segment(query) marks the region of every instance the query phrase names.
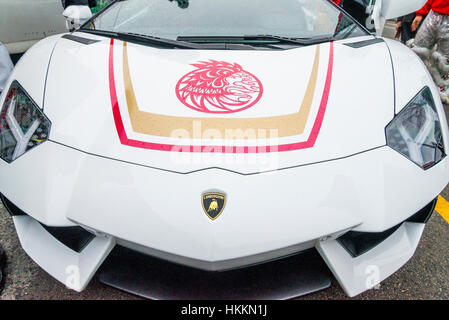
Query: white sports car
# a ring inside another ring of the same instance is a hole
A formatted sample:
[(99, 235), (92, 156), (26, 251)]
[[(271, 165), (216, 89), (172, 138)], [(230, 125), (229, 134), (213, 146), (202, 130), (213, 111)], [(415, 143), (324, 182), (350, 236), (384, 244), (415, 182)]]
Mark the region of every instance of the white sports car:
[[(449, 132), (439, 93), (420, 59), (401, 43), (374, 36), (328, 0), (190, 0), (117, 0), (76, 32), (47, 38), (30, 49), (18, 64), (0, 101), (0, 190), (4, 204), (12, 216), (23, 249), (43, 269), (73, 290), (82, 291), (96, 273), (104, 283), (150, 298), (289, 298), (329, 287), (332, 273), (350, 297), (374, 287), (404, 265), (413, 255), (438, 195), (449, 182)], [(395, 17), (420, 8), (425, 0), (377, 1), (379, 19)]]

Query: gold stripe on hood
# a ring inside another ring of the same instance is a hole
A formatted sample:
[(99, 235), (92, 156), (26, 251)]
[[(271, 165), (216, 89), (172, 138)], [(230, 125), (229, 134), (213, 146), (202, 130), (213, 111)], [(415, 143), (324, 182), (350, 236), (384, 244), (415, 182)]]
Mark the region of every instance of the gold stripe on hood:
[(141, 111), (138, 106), (130, 73), (127, 47), (127, 43), (123, 42), (123, 67), (125, 90), (129, 114), (133, 130), (137, 133), (165, 137), (171, 137), (175, 130), (183, 129), (190, 133), (190, 137), (194, 137), (194, 126), (200, 123), (202, 131), (211, 129), (220, 132), (224, 138), (226, 135), (226, 130), (256, 130), (277, 130), (277, 137), (285, 137), (303, 134), (311, 107), (316, 87), (318, 74), (319, 65), (320, 45), (316, 46), (315, 56), (312, 70), (304, 98), (298, 112), (296, 113), (279, 116), (252, 118), (222, 118), (218, 117), (210, 118), (181, 117), (164, 115)]

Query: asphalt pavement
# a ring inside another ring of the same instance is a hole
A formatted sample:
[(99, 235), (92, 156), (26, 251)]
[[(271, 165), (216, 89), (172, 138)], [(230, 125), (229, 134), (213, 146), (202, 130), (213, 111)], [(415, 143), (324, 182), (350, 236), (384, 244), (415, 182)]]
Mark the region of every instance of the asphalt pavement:
[[(354, 298), (355, 299), (449, 299), (449, 223), (442, 218), (442, 216), (435, 212), (426, 227), (423, 237), (415, 254), (409, 262), (396, 273), (382, 283), (379, 288), (368, 291)], [(8, 258), (5, 270), (6, 278), (4, 292), (0, 295), (0, 299), (139, 299), (136, 297), (103, 285), (95, 277), (85, 291), (80, 293), (69, 290), (37, 266), (26, 254), (20, 245), (11, 219), (4, 208), (0, 204), (0, 244), (7, 253)], [(306, 296), (300, 299), (349, 299), (339, 286), (334, 278), (329, 289)], [(394, 25), (388, 23), (386, 30), (386, 36), (394, 36)], [(442, 192), (442, 196), (449, 200), (449, 186)], [(446, 113), (449, 119), (449, 106), (445, 106)]]

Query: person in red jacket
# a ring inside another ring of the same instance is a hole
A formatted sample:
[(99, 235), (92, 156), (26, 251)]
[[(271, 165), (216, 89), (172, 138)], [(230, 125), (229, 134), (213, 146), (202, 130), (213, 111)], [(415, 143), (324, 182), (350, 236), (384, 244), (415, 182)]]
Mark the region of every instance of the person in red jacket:
[[(440, 95), (444, 103), (449, 103), (449, 0), (429, 0), (422, 9), (416, 12), (416, 17), (412, 24), (412, 31), (417, 30), (422, 21), (422, 26), (418, 31), (415, 38), (409, 41), (408, 44), (423, 60), (427, 66), (435, 82), (440, 88)], [(427, 14), (427, 17), (423, 20)]]

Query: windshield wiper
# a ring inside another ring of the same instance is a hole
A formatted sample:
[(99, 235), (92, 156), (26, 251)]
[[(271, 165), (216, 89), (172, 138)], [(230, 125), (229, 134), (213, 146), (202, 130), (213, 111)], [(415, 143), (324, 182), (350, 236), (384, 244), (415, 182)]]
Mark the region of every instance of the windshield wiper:
[(247, 42), (254, 43), (268, 42), (273, 43), (286, 43), (302, 45), (308, 45), (321, 43), (333, 41), (335, 39), (331, 36), (322, 37), (302, 38), (291, 38), (273, 35), (246, 35), (242, 36), (180, 36), (176, 39), (179, 41), (195, 43), (219, 43), (224, 42), (239, 43), (243, 43)]
[(292, 38), (273, 35), (258, 35), (250, 36), (252, 35), (248, 35), (243, 37), (246, 39), (263, 40), (265, 39), (270, 40), (277, 40), (280, 42), (286, 43), (290, 43), (304, 45), (309, 45), (327, 42), (333, 41), (335, 37), (331, 36), (318, 37), (302, 38)]
[(182, 41), (178, 40), (174, 40), (168, 39), (145, 35), (134, 33), (126, 33), (109, 31), (99, 30), (84, 29), (80, 29), (79, 31), (93, 34), (103, 36), (114, 38), (124, 41), (135, 42), (147, 44), (152, 44), (167, 47), (173, 48), (192, 49), (227, 49), (225, 45), (221, 44), (196, 44)]

